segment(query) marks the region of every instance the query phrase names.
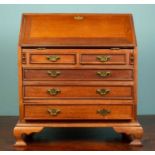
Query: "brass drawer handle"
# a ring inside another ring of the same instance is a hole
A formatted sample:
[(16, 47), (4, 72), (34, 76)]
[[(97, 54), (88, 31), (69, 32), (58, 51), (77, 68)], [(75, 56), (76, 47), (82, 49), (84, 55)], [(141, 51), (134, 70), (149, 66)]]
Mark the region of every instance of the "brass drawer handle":
[(110, 114), (112, 112), (109, 110), (103, 109), (99, 109), (98, 111), (97, 109), (97, 113), (103, 116)]
[(47, 56), (47, 59), (50, 61), (55, 62), (59, 60), (60, 58), (60, 56), (53, 55), (51, 56)]
[(55, 78), (55, 77), (59, 76), (61, 72), (60, 71), (52, 70), (50, 71), (48, 71), (48, 75)]
[(60, 109), (48, 109), (49, 114), (53, 116), (56, 116), (61, 112)]
[(109, 91), (111, 90), (103, 89), (97, 89), (96, 92), (101, 95), (103, 96), (111, 92)]
[(60, 93), (61, 93), (61, 90), (60, 90), (56, 88), (51, 88), (53, 89), (49, 89), (47, 90), (49, 94), (55, 96)]
[(111, 75), (111, 72), (109, 71), (99, 71), (98, 73), (97, 71), (97, 75), (101, 76), (102, 77), (107, 77)]
[(98, 56), (96, 57), (98, 61), (102, 62), (106, 62), (110, 60), (111, 59), (110, 56), (102, 55), (103, 56)]

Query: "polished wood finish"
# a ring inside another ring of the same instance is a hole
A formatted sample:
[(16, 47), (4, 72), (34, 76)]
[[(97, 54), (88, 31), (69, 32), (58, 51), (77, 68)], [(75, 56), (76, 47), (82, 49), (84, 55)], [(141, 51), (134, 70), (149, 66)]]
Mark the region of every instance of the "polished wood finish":
[(32, 54), (34, 55), (31, 55), (30, 59), (30, 63), (33, 63), (38, 64), (36, 63), (43, 64), (51, 64), (49, 65), (54, 64), (68, 64), (72, 63), (70, 64), (74, 63), (72, 64), (76, 63), (74, 61), (74, 55), (59, 55), (57, 54), (56, 56), (59, 56), (60, 60), (54, 61), (53, 62), (47, 59), (49, 57), (47, 56), (51, 57), (49, 56), (54, 56), (56, 55), (51, 54), (53, 55), (39, 55), (40, 54), (36, 55)]
[(140, 126), (137, 127), (131, 127), (133, 128), (127, 127), (114, 127), (114, 130), (119, 133), (125, 133), (127, 135), (131, 136), (132, 140), (130, 143), (130, 145), (139, 145), (137, 146), (142, 145), (141, 139), (143, 135), (143, 128)]
[(117, 132), (132, 137), (131, 145), (141, 145), (140, 141), (143, 134), (143, 130), (137, 120), (137, 49), (134, 28), (132, 19), (132, 15), (128, 14), (25, 14), (23, 15), (19, 41), (18, 53), (19, 97), (19, 105), (20, 113), (19, 120), (14, 129), (14, 134), (16, 138), (16, 145), (27, 145), (22, 138), (23, 134), (29, 135), (42, 130), (46, 127), (111, 127)]
[[(23, 79), (29, 81), (33, 80), (36, 81), (42, 81), (47, 80), (51, 81), (60, 80), (79, 80), (86, 81), (91, 80), (89, 81), (109, 80), (113, 81), (117, 80), (126, 81), (133, 80), (133, 71), (131, 68), (130, 70), (128, 69), (91, 69), (55, 69), (51, 68), (47, 69), (47, 68), (42, 69), (36, 68), (38, 69), (24, 68), (23, 71)], [(53, 73), (54, 74), (56, 72), (59, 72), (59, 75), (55, 76), (53, 76), (49, 73)], [(103, 75), (107, 73), (111, 73), (109, 75), (101, 76), (103, 73)], [(99, 74), (100, 73), (102, 74)]]
[(140, 147), (136, 147), (128, 144), (130, 140), (123, 134), (117, 134), (113, 129), (109, 128), (53, 128), (49, 128), (43, 129), (40, 133), (32, 134), (29, 136), (25, 137), (26, 139), (27, 145), (22, 147), (14, 146), (13, 144), (15, 143), (15, 139), (12, 134), (12, 131), (16, 122), (17, 122), (18, 117), (12, 116), (0, 116), (0, 151), (26, 150), (42, 151), (40, 150), (62, 151), (103, 151), (101, 150), (108, 151), (155, 151), (155, 136), (154, 131), (155, 127), (155, 123), (153, 123), (155, 119), (155, 115), (145, 115), (143, 116), (139, 116), (138, 119), (139, 121), (142, 125), (144, 129), (144, 135), (142, 139), (143, 144), (144, 145)]
[(131, 31), (134, 29), (133, 26), (132, 16), (129, 14), (104, 14), (106, 15), (100, 14), (24, 14), (23, 18), (22, 31), (20, 42), (20, 46), (59, 46), (91, 46), (114, 47), (118, 46), (133, 47), (136, 43), (134, 31)]
[[(28, 62), (27, 66), (30, 65), (40, 65), (38, 64), (45, 65), (51, 65), (49, 66), (56, 64), (54, 67), (55, 67), (58, 65), (69, 65), (74, 64), (75, 67), (76, 63), (78, 65), (82, 64), (85, 65), (109, 65), (129, 65), (130, 58), (129, 58), (131, 54), (134, 51), (131, 49), (122, 49), (118, 48), (102, 49), (87, 49), (89, 48), (83, 49), (59, 49), (41, 48), (38, 48), (34, 49), (23, 49), (22, 52), (24, 54), (24, 58), (23, 62), (25, 63), (26, 56), (25, 55), (27, 55)], [(56, 61), (52, 61), (48, 60), (47, 56), (57, 56), (60, 58)], [(102, 56), (109, 57), (109, 60), (107, 61), (99, 61), (101, 60), (97, 58)]]
[(16, 126), (14, 129), (14, 135), (16, 139), (16, 141), (15, 145), (18, 146), (26, 146), (27, 145), (25, 141), (24, 142), (22, 135), (23, 135), (23, 131), (24, 129), (24, 134), (28, 134), (26, 135), (32, 134), (32, 130), (33, 132), (34, 133), (39, 132), (44, 128), (42, 127), (20, 127)]
[[(25, 120), (68, 120), (111, 120), (128, 120), (132, 119), (133, 113), (133, 106), (131, 105), (38, 105), (34, 104), (36, 105), (25, 105)], [(58, 109), (60, 112), (56, 115), (51, 115), (48, 110), (50, 109)], [(109, 111), (109, 113), (102, 114), (98, 113), (98, 110), (102, 110)]]
[[(117, 53), (115, 52), (106, 50), (106, 52), (103, 50), (102, 52), (101, 50), (99, 51), (103, 53), (99, 53), (98, 49), (95, 54), (95, 51), (94, 54), (81, 54), (81, 61), (80, 59), (81, 64), (85, 64), (89, 65), (87, 64), (102, 65), (110, 64), (113, 65), (111, 64), (117, 65), (124, 64), (128, 63), (125, 61), (127, 61), (126, 57), (128, 56), (128, 52), (124, 53), (126, 52), (124, 50), (119, 53), (119, 49)], [(103, 56), (107, 57), (110, 59), (106, 61), (105, 62), (100, 60), (99, 58), (98, 60), (98, 57), (102, 57)]]
[[(60, 98), (60, 99), (64, 98), (68, 98), (72, 99), (76, 98), (81, 99), (81, 98), (86, 99), (92, 98), (92, 99), (96, 98), (109, 99), (132, 99), (132, 92), (133, 90), (131, 86), (124, 86), (126, 87), (120, 86), (115, 86), (117, 87), (111, 86), (106, 86), (102, 85), (98, 86), (73, 86), (57, 86), (49, 84), (48, 86), (25, 86), (23, 89), (24, 95), (24, 99), (49, 99)], [(61, 91), (61, 92), (55, 95), (51, 95), (48, 91), (50, 89), (57, 89)], [(109, 91), (107, 94), (103, 95), (99, 93), (97, 93), (97, 90), (101, 90), (104, 89)]]
[(132, 106), (134, 102), (132, 101), (134, 100), (110, 100), (96, 99), (94, 100), (90, 99), (84, 100), (80, 100), (80, 103), (79, 100), (75, 99), (69, 100), (71, 99), (59, 100), (61, 99), (47, 100), (43, 100), (41, 103), (40, 99), (34, 99), (36, 100), (30, 99), (26, 100), (24, 100), (24, 103), (27, 104), (31, 104), (31, 103), (33, 104), (34, 103), (38, 105), (41, 104), (41, 105), (44, 104), (56, 104), (60, 105), (58, 104), (71, 105), (69, 104), (73, 105), (71, 104), (81, 105), (85, 104), (85, 105), (89, 104), (87, 105), (101, 105), (105, 104), (104, 105), (108, 104), (109, 106), (109, 104), (111, 105), (115, 104), (113, 105), (117, 104), (119, 105), (120, 104), (124, 105), (128, 104), (132, 104)]

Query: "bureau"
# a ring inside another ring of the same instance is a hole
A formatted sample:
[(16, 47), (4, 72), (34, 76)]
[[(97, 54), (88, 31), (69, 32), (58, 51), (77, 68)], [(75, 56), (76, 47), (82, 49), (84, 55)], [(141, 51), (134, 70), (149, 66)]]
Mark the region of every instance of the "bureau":
[(19, 89), (19, 120), (14, 129), (14, 135), (16, 139), (16, 146), (27, 145), (22, 135), (27, 135), (31, 136), (35, 133), (42, 131), (45, 127), (112, 127), (117, 132), (131, 138), (130, 145), (141, 145), (141, 139), (143, 134), (143, 130), (137, 119), (137, 47), (132, 15), (130, 14), (23, 14), (18, 47), (18, 67)]

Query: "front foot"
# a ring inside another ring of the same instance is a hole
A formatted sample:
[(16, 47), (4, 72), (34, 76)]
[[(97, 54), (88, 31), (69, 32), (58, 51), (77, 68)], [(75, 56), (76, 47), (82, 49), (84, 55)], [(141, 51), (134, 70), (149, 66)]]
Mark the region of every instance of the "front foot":
[(131, 146), (142, 146), (142, 144), (141, 139), (133, 139), (130, 143)]
[(30, 135), (34, 133), (40, 132), (43, 128), (44, 127), (21, 127), (17, 126), (15, 127), (13, 132), (16, 139), (16, 141), (14, 145), (17, 146), (26, 146), (27, 144), (24, 140), (24, 135)]
[(128, 127), (114, 127), (114, 130), (119, 133), (129, 135), (127, 136), (131, 137), (131, 140), (130, 145), (135, 146), (142, 146), (142, 144), (141, 140), (143, 135), (143, 128), (140, 126), (132, 126)]

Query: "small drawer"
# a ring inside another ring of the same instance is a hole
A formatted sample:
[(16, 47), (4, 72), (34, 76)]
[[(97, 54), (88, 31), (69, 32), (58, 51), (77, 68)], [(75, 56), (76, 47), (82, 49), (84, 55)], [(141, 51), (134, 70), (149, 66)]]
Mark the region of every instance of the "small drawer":
[(30, 57), (30, 63), (33, 64), (75, 64), (75, 55), (71, 54), (70, 55), (68, 54), (69, 55), (57, 54), (31, 54)]
[(129, 120), (133, 118), (133, 106), (131, 105), (37, 105), (33, 104), (29, 105), (27, 103), (24, 108), (24, 116), (25, 120)]
[(38, 81), (45, 80), (83, 80), (133, 80), (133, 70), (131, 69), (125, 69), (127, 70), (119, 69), (98, 69), (25, 69), (27, 68), (23, 69), (23, 79), (26, 80), (40, 80)]
[(87, 52), (82, 53), (81, 56), (80, 60), (81, 64), (90, 65), (88, 64), (99, 65), (113, 65), (111, 64), (118, 65), (124, 65), (129, 63), (129, 52), (130, 54), (132, 50), (112, 50), (108, 49), (106, 50), (96, 50), (92, 51), (91, 49), (90, 53), (87, 49)]
[(27, 53), (27, 54), (29, 57), (29, 64), (44, 64), (48, 65), (48, 64), (50, 65), (55, 64), (59, 65), (64, 64), (75, 64), (76, 62), (76, 52), (75, 54), (73, 50), (69, 50), (63, 49), (65, 50), (59, 49), (45, 49), (41, 50), (33, 49), (25, 49), (24, 48), (23, 53)]
[(106, 86), (102, 85), (96, 86), (81, 86), (77, 85), (67, 86), (66, 85), (62, 86), (56, 85), (45, 86), (33, 85), (35, 86), (30, 85), (26, 85), (25, 87), (24, 85), (24, 99), (65, 99), (63, 98), (78, 99), (82, 98), (85, 99), (100, 99), (98, 98), (105, 99), (132, 99), (133, 95), (133, 87), (131, 86)]

